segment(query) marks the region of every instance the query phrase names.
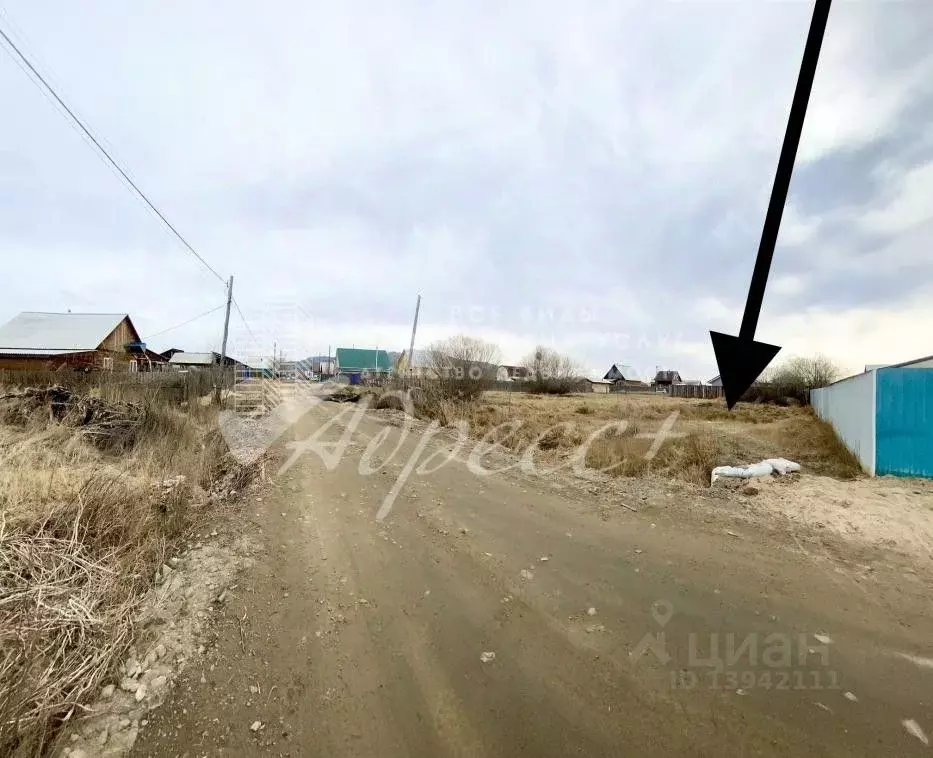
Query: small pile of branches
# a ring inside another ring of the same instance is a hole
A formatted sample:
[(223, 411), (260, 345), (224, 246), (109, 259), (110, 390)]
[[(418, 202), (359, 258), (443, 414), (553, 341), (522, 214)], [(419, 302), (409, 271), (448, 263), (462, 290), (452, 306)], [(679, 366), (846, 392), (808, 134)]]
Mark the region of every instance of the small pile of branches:
[(325, 400), (340, 403), (347, 403), (345, 402), (355, 403), (359, 401), (363, 393), (358, 389), (347, 386), (343, 386), (325, 396)]
[[(131, 640), (137, 601), (120, 568), (120, 557), (116, 549), (93, 554), (81, 539), (82, 511), (78, 509), (69, 534), (61, 535), (44, 523), (29, 528), (11, 527), (0, 515), (0, 754), (9, 755), (25, 750), (40, 752), (62, 722), (71, 718), (90, 692), (98, 687), (117, 657), (122, 656)], [(42, 744), (23, 745), (22, 739), (37, 740)]]
[(125, 449), (134, 445), (144, 416), (143, 408), (139, 404), (108, 401), (98, 397), (80, 394), (60, 385), (44, 388), (27, 388), (17, 392), (0, 395), (0, 410), (4, 419), (9, 422), (27, 423), (30, 419), (34, 419), (42, 408), (48, 408), (48, 419), (76, 429), (100, 449)]

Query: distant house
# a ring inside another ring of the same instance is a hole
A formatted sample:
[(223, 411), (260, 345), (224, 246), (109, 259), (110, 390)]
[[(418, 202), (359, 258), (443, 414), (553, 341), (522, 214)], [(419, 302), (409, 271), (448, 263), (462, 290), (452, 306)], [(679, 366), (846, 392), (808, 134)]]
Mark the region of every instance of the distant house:
[(296, 379), (308, 381), (313, 378), (316, 372), (314, 370), (313, 361), (309, 359), (301, 359), (293, 362), (293, 371)]
[(401, 375), (406, 375), (419, 378), (433, 375), (435, 367), (435, 359), (428, 350), (413, 350), (411, 361), (409, 358), (408, 351), (402, 351), (394, 364), (396, 372)]
[[(426, 350), (414, 350), (410, 376), (426, 378), (465, 378), (482, 379), (490, 381), (510, 381), (509, 368), (519, 368), (502, 366), (484, 361), (474, 361), (442, 355)], [(395, 365), (395, 372), (404, 375), (409, 372), (409, 362), (406, 350), (401, 354)]]
[[(221, 357), (219, 353), (213, 351), (209, 352), (192, 352), (178, 351), (172, 354), (168, 362), (170, 367), (180, 371), (204, 369), (221, 365)], [(226, 356), (223, 362), (225, 367), (244, 366), (246, 365), (229, 356)]]
[(510, 381), (518, 381), (528, 379), (531, 377), (532, 372), (528, 367), (522, 366), (503, 365), (499, 367), (499, 375), (503, 380)]
[(586, 386), (590, 392), (599, 393), (609, 393), (613, 385), (613, 382), (605, 379), (597, 378), (586, 378), (584, 381)]
[(627, 365), (620, 363), (614, 363), (604, 376), (602, 378), (607, 381), (612, 382), (623, 380), (633, 380), (636, 378), (633, 370)]
[(314, 376), (331, 376), (334, 372), (335, 364), (335, 360), (333, 356), (318, 355), (316, 356), (310, 356), (297, 362), (306, 370), (310, 370), (310, 374)]
[(136, 356), (137, 366), (137, 370), (148, 371), (165, 370), (168, 365), (168, 360), (162, 354), (152, 351), (143, 345), (142, 355)]
[(274, 370), (278, 377), (288, 378), (297, 377), (299, 372), (299, 361), (290, 361), (280, 360), (275, 362)]
[(21, 370), (53, 370), (68, 369), (115, 371), (148, 371), (158, 369), (164, 362), (161, 356), (148, 349), (127, 314), (22, 312), (0, 328), (0, 369)]
[(444, 377), (459, 379), (467, 379), (491, 381), (496, 381), (505, 376), (499, 365), (483, 361), (478, 361), (461, 358), (445, 357), (447, 364), (439, 367), (434, 367), (436, 373)]
[(375, 375), (379, 376), (391, 373), (392, 365), (387, 351), (378, 349), (336, 348), (335, 373), (338, 377), (343, 377), (349, 380), (351, 384), (358, 383), (362, 378)]
[(646, 391), (651, 389), (651, 385), (646, 382), (634, 379), (620, 379), (612, 382), (611, 392), (631, 392)]
[(464, 377), (470, 378), (478, 380), (483, 379), (489, 381), (496, 381), (500, 374), (500, 367), (496, 364), (480, 361), (473, 361), (465, 359), (450, 359), (452, 371), (456, 372), (462, 369)]
[(683, 381), (678, 371), (666, 370), (664, 371), (658, 371), (654, 379), (653, 384), (656, 388), (662, 389), (666, 388), (668, 389), (674, 384), (682, 384)]
[(166, 362), (170, 360), (172, 356), (176, 353), (183, 352), (181, 349), (171, 348), (160, 353), (160, 355)]
[(256, 359), (251, 359), (245, 363), (237, 363), (237, 376), (238, 380), (253, 379), (274, 379), (274, 360), (270, 357), (261, 357)]
[(717, 375), (708, 381), (709, 386), (723, 387), (721, 376)]

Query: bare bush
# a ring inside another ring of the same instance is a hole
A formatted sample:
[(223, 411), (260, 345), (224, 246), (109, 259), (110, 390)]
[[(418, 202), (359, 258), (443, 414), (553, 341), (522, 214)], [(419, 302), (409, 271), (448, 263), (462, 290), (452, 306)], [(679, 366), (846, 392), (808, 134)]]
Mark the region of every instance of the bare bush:
[(752, 403), (767, 404), (782, 407), (807, 405), (809, 401), (808, 391), (804, 387), (775, 383), (766, 380), (762, 380), (753, 384), (741, 397), (742, 403)]
[(430, 392), (440, 398), (467, 401), (475, 400), (495, 382), (501, 358), (501, 352), (498, 345), (465, 335), (457, 335), (446, 340), (435, 342), (427, 348), (428, 364), (428, 378), (430, 382)]
[(781, 364), (777, 365), (766, 374), (767, 381), (774, 385), (809, 391), (829, 385), (838, 379), (842, 373), (840, 367), (823, 354), (810, 357), (794, 357)]
[(523, 366), (529, 370), (530, 378), (525, 387), (529, 392), (543, 394), (567, 394), (578, 390), (582, 371), (581, 366), (570, 357), (560, 354), (554, 349), (539, 345), (535, 350), (523, 359)]

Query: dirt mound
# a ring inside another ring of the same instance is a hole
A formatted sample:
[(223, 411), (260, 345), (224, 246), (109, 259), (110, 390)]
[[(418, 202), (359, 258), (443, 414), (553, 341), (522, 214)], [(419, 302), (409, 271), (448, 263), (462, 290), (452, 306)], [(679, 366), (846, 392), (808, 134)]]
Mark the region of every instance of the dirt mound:
[(414, 388), (405, 392), (399, 391), (388, 392), (382, 395), (377, 399), (374, 407), (378, 410), (392, 410), (403, 411), (409, 413), (414, 413), (416, 409), (423, 407), (427, 402), (425, 392), (419, 388)]

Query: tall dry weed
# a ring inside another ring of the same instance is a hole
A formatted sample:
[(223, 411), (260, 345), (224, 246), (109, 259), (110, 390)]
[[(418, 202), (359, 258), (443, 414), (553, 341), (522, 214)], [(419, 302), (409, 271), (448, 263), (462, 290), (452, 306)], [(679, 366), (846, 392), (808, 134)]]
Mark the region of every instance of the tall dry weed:
[[(214, 422), (218, 410), (191, 403), (185, 411), (154, 392), (133, 403), (93, 400), (79, 393), (68, 407), (54, 412), (46, 401), (36, 405), (29, 399), (0, 402), (0, 673), (0, 755), (41, 755), (64, 721), (78, 717), (85, 702), (131, 643), (137, 607), (171, 545), (211, 517), (208, 493), (213, 483), (234, 466)], [(92, 434), (87, 433), (95, 419), (82, 423), (87, 408), (104, 409)], [(162, 480), (181, 474), (166, 487)]]

